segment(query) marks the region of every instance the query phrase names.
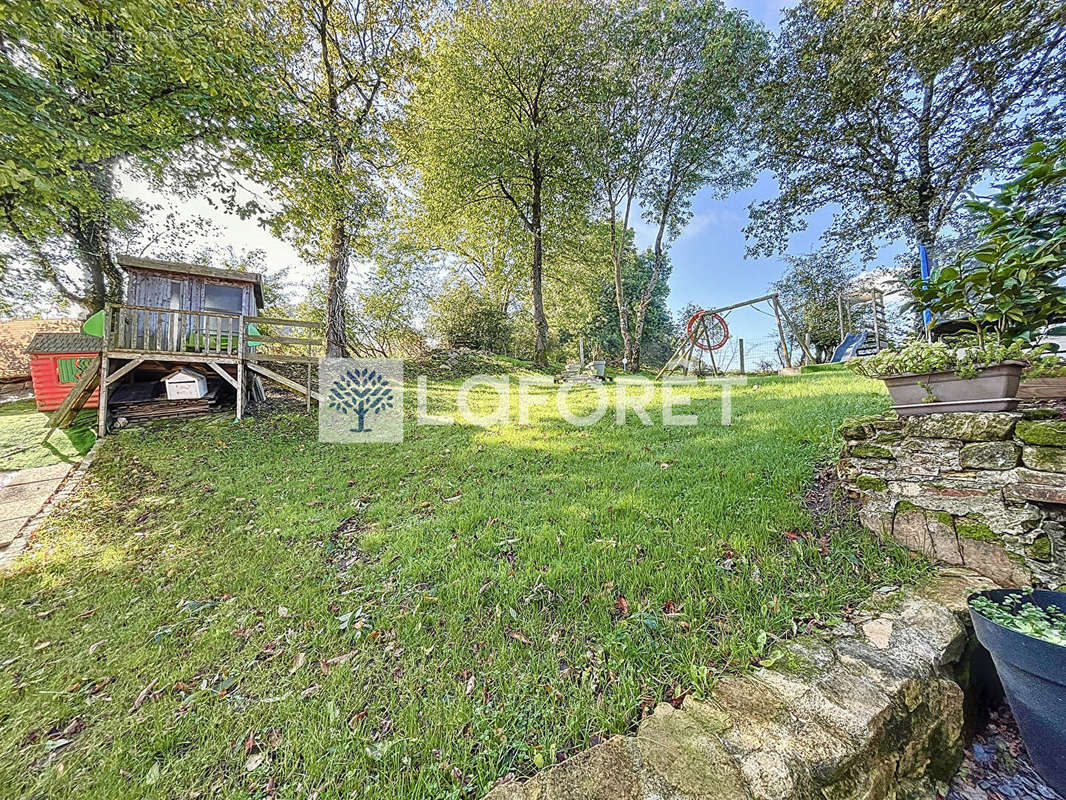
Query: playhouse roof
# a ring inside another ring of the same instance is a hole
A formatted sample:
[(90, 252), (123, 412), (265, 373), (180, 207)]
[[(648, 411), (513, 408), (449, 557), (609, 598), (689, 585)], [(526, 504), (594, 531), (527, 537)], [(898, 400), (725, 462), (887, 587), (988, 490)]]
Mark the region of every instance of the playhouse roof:
[(101, 348), (101, 338), (74, 331), (67, 332), (40, 332), (34, 335), (32, 339), (25, 349), (27, 354), (80, 353), (100, 352)]
[(119, 255), (116, 259), (118, 264), (125, 269), (168, 273), (194, 276), (240, 283), (252, 284), (258, 305), (263, 306), (262, 283), (262, 276), (257, 273), (211, 267), (181, 262), (168, 261), (123, 255)]

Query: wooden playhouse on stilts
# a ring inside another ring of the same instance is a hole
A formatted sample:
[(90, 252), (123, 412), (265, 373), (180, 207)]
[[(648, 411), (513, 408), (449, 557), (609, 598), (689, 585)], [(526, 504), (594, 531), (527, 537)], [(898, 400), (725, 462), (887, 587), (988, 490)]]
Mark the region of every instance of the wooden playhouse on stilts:
[(307, 407), (319, 397), (314, 390), (315, 366), (322, 352), (321, 323), (261, 316), (263, 303), (262, 280), (258, 274), (183, 263), (122, 256), (117, 261), (127, 275), (125, 303), (111, 303), (84, 323), (83, 332), (99, 337), (98, 357), (82, 365), (78, 381), (52, 416), (52, 428), (68, 424), (96, 391), (99, 397), (98, 434), (104, 437), (114, 424), (208, 413), (232, 408), (239, 420), (252, 403), (265, 399), (264, 380), (304, 397)]

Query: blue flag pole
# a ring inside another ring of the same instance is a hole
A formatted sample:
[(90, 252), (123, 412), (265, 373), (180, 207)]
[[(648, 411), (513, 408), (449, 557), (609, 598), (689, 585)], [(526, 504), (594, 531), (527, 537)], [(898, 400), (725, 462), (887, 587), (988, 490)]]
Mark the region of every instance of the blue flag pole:
[[(924, 243), (920, 243), (919, 246), (921, 277), (923, 281), (923, 287), (928, 288), (928, 284), (930, 276), (930, 269), (927, 251)], [(927, 340), (931, 340), (931, 329), (932, 317), (931, 312), (927, 307), (923, 311), (923, 319), (925, 327)]]

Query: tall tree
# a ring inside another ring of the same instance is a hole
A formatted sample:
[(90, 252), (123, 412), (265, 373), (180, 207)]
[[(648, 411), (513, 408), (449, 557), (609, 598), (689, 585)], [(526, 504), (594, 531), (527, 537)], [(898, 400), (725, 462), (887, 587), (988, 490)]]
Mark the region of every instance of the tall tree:
[[(764, 32), (741, 11), (726, 8), (722, 0), (654, 0), (618, 6), (611, 20), (611, 54), (608, 89), (600, 108), (600, 135), (593, 140), (598, 188), (611, 228), (611, 250), (619, 328), (627, 363), (632, 372), (640, 369), (640, 348), (647, 312), (660, 282), (667, 247), (689, 218), (692, 196), (708, 184), (718, 193), (727, 193), (749, 178), (744, 153), (750, 146), (751, 99), (767, 46)], [(635, 299), (626, 296), (623, 263), (631, 214), (638, 203), (656, 230), (652, 268)]]
[(242, 0), (105, 0), (89, 3), (78, 0), (15, 0), (5, 4), (0, 27), (0, 234), (19, 243), (22, 279), (46, 282), (59, 297), (93, 310), (118, 297), (122, 282), (112, 254), (112, 230), (135, 222), (137, 209), (116, 195), (114, 167), (119, 163), (157, 174), (179, 158), (190, 158), (190, 145), (214, 145), (252, 117), (261, 89), (256, 79), (266, 54), (251, 41), (244, 23), (248, 4)]
[(372, 224), (381, 216), (388, 189), (386, 171), (391, 154), (391, 140), (386, 130), (404, 94), (408, 72), (417, 54), (424, 3), (419, 0), (284, 0), (266, 8), (260, 18), (262, 34), (279, 46), (270, 77), (280, 101), (278, 123), (260, 127), (235, 157), (239, 167), (271, 188), (281, 207), (267, 216), (275, 231), (292, 239), (306, 257), (327, 264), (325, 335), (327, 356), (344, 358), (349, 352), (346, 315), (350, 260), (353, 250), (366, 255)]
[(408, 150), (423, 211), (434, 220), (448, 221), (470, 206), (507, 209), (528, 236), (530, 293), (535, 334), (534, 361), (547, 364), (548, 325), (543, 300), (546, 238), (564, 235), (567, 218), (586, 216), (590, 193), (579, 152), (600, 79), (600, 35), (594, 6), (586, 0), (475, 0), (463, 6), (439, 28), (409, 108)]
[(804, 227), (806, 215), (828, 204), (840, 208), (826, 240), (867, 250), (875, 241), (902, 236), (931, 248), (957, 208), (960, 197), (982, 179), (1006, 169), (1031, 140), (1063, 131), (1066, 113), (1063, 97), (1066, 86), (1066, 6), (1056, 0), (851, 0), (804, 0), (785, 13), (774, 61), (761, 96), (763, 151), (761, 165), (773, 171), (781, 187), (778, 198), (754, 205), (747, 233), (756, 239), (750, 250), (764, 255), (784, 248), (790, 234)]

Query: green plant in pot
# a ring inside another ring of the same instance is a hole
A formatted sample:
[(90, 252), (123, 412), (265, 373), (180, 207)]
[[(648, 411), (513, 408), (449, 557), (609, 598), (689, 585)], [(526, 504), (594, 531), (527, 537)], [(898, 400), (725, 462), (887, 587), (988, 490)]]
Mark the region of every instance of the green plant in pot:
[(1066, 215), (1060, 199), (1066, 187), (1066, 141), (1052, 147), (1038, 143), (1032, 146), (1019, 164), (1021, 174), (990, 198), (967, 202), (969, 209), (981, 219), (977, 245), (959, 255), (954, 262), (938, 270), (927, 283), (919, 279), (908, 282), (912, 310), (928, 309), (936, 318), (959, 322), (965, 333), (951, 342), (912, 342), (901, 350), (887, 350), (857, 365), (860, 373), (884, 379), (900, 414), (918, 414), (951, 411), (1004, 410), (1014, 409), (1022, 370), (1052, 348), (1050, 344), (1034, 346), (1043, 335), (1066, 335), (1066, 328), (1059, 325), (1066, 317), (1066, 286), (1060, 285), (1066, 274)]
[(991, 655), (1022, 736), (1037, 771), (1050, 787), (1066, 796), (1066, 610), (1066, 592), (997, 589), (978, 593), (969, 598), (970, 613), (978, 639)]

